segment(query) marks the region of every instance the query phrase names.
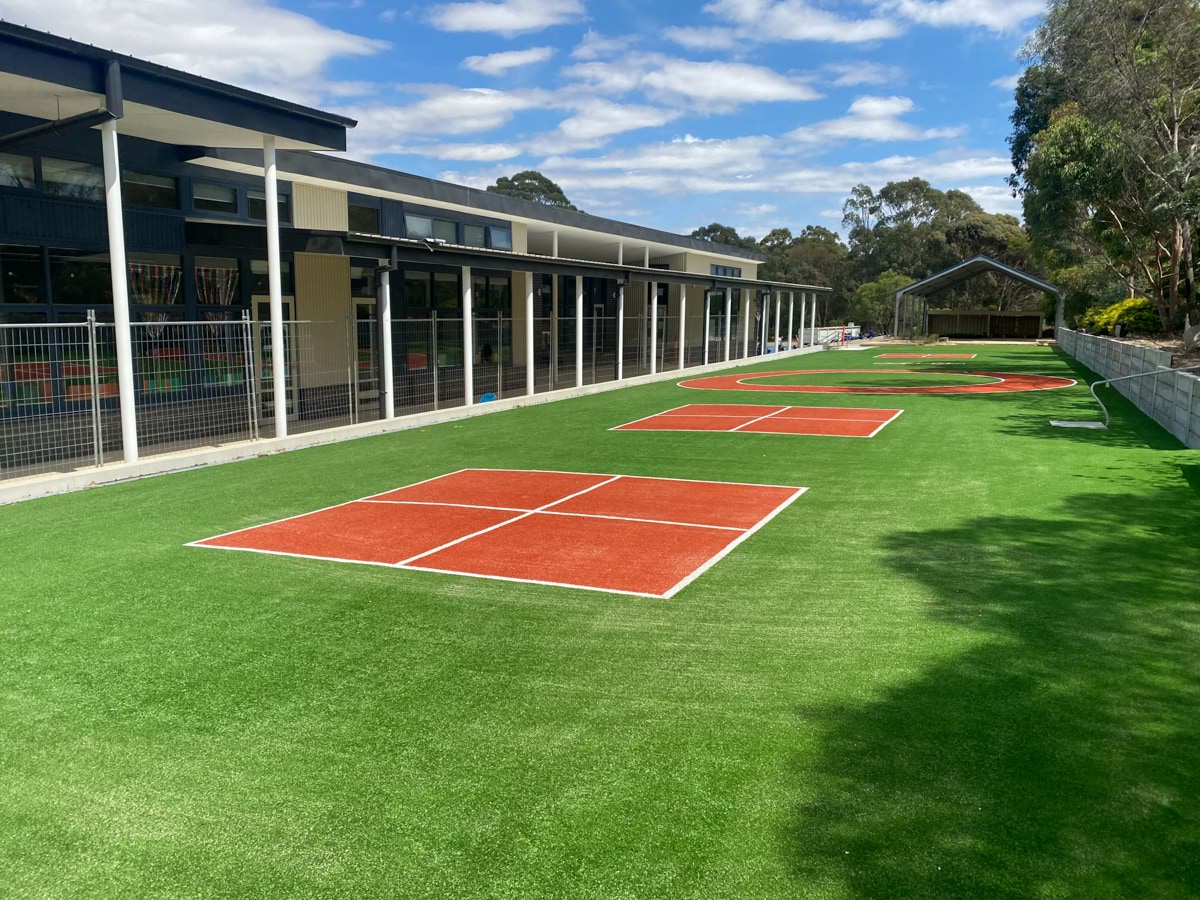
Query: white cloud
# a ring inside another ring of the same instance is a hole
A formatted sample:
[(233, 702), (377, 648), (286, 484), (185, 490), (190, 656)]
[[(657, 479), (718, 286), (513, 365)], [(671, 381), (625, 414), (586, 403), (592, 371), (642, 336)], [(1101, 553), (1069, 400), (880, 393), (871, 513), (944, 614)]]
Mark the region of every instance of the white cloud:
[(991, 85), (999, 89), (1011, 92), (1015, 91), (1022, 73), (1018, 73), (1011, 75), (998, 78), (992, 80)]
[(554, 48), (545, 46), (520, 50), (506, 51), (480, 56), (470, 56), (463, 60), (463, 67), (485, 75), (496, 76), (502, 75), (509, 70), (547, 61), (555, 54)]
[(638, 36), (607, 37), (589, 28), (580, 42), (570, 53), (573, 58), (585, 60), (591, 60), (613, 55), (623, 50), (629, 49), (630, 45), (638, 42)]
[(880, 17), (856, 18), (841, 16), (804, 0), (714, 0), (703, 7), (703, 11), (730, 24), (726, 27), (697, 27), (669, 28), (664, 33), (668, 39), (695, 49), (728, 49), (739, 43), (810, 41), (837, 43), (866, 43), (896, 37), (903, 32), (902, 26), (892, 20)]
[(552, 26), (578, 21), (585, 16), (585, 8), (580, 0), (479, 0), (434, 5), (428, 12), (428, 21), (437, 29), (453, 32), (489, 32), (507, 36), (540, 31)]
[(687, 105), (708, 112), (727, 112), (747, 103), (814, 100), (821, 96), (806, 79), (785, 75), (766, 67), (727, 61), (694, 61), (657, 54), (633, 54), (622, 59), (581, 63), (565, 68), (563, 74), (587, 86), (593, 93), (611, 97), (639, 90), (660, 103)]
[(524, 151), (520, 145), (500, 143), (445, 143), (421, 145), (396, 145), (389, 149), (388, 153), (423, 156), (443, 160), (478, 162), (496, 162), (519, 157)]
[(894, 85), (904, 81), (904, 70), (897, 66), (892, 66), (866, 61), (829, 64), (826, 69), (837, 76), (831, 84), (836, 87), (845, 87), (867, 85)]
[(850, 106), (847, 115), (836, 119), (826, 120), (799, 127), (786, 135), (784, 139), (802, 144), (826, 143), (833, 141), (914, 141), (956, 137), (966, 130), (960, 126), (922, 129), (899, 118), (915, 108), (911, 98), (899, 96), (865, 96), (857, 98)]
[(3, 0), (3, 14), (6, 19), (175, 68), (271, 94), (313, 104), (324, 92), (324, 69), (335, 57), (371, 55), (388, 47), (386, 42), (329, 28), (306, 16), (257, 0), (110, 0), (98, 6), (95, 0)]
[(557, 150), (583, 149), (598, 146), (614, 135), (644, 128), (661, 126), (683, 115), (679, 111), (652, 106), (620, 104), (600, 99), (591, 99), (574, 105), (574, 114), (560, 122), (557, 131), (549, 139), (556, 142)]
[(760, 171), (766, 167), (765, 153), (772, 145), (774, 139), (764, 136), (703, 140), (689, 134), (671, 141), (648, 144), (629, 150), (622, 149), (603, 156), (587, 157), (551, 156), (543, 162), (545, 166), (559, 170), (579, 172), (601, 172), (611, 170), (625, 170), (626, 174), (658, 178), (664, 172), (689, 173), (725, 172), (730, 178)]
[(509, 92), (479, 88), (467, 89), (448, 86), (424, 87), (425, 97), (407, 105), (374, 104), (346, 110), (346, 114), (356, 118), (361, 124), (349, 134), (353, 151), (370, 155), (395, 152), (408, 152), (414, 140), (427, 136), (459, 135), (486, 132), (504, 125), (517, 113), (539, 107), (546, 103), (550, 95), (542, 91), (519, 91)]
[(999, 185), (976, 185), (957, 188), (968, 194), (988, 212), (999, 214), (1001, 213), (1020, 218), (1023, 213), (1022, 202), (1020, 198), (1013, 197), (1011, 188)]
[(1023, 22), (1041, 14), (1045, 8), (1045, 0), (885, 0), (879, 8), (902, 16), (917, 23), (937, 27), (982, 27), (998, 32), (1010, 32), (1019, 28)]

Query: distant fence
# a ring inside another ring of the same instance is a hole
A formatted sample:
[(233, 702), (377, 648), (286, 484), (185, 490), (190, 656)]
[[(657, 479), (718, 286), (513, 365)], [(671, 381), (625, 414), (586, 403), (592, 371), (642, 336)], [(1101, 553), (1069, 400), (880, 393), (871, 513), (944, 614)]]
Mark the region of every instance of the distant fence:
[[(1129, 399), (1142, 411), (1191, 449), (1200, 449), (1200, 379), (1193, 374), (1180, 372), (1165, 372), (1161, 375), (1116, 383), (1113, 387)], [(1158, 371), (1171, 366), (1171, 354), (1113, 339), (1085, 334), (1064, 328), (1059, 330), (1057, 339), (1060, 347), (1071, 356), (1106, 379)]]

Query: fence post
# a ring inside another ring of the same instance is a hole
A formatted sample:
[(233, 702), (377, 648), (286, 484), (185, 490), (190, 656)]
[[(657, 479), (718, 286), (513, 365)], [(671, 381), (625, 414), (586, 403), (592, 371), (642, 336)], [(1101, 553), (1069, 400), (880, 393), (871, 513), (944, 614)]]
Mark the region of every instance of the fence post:
[(498, 346), (496, 354), (497, 378), (497, 399), (502, 399), (503, 381), (503, 362), (504, 334), (503, 315), (502, 311), (497, 313), (498, 331)]
[(257, 416), (256, 381), (253, 354), (252, 324), (249, 310), (242, 310), (244, 370), (244, 376), (247, 387), (248, 424), (252, 441), (259, 438)]
[(356, 424), (356, 417), (358, 401), (357, 354), (357, 316), (353, 313), (347, 313), (345, 317), (347, 345), (348, 401), (350, 407), (349, 412), (351, 425)]
[(433, 408), (436, 412), (439, 407), (439, 379), (438, 375), (440, 360), (437, 331), (437, 312), (434, 308), (431, 319), (431, 343), (430, 354), (432, 373), (433, 397)]
[(96, 318), (94, 309), (88, 309), (87, 314), (87, 320), (89, 367), (91, 386), (92, 406), (93, 435), (96, 465), (103, 466), (103, 436), (102, 432), (98, 369), (98, 354), (96, 334)]

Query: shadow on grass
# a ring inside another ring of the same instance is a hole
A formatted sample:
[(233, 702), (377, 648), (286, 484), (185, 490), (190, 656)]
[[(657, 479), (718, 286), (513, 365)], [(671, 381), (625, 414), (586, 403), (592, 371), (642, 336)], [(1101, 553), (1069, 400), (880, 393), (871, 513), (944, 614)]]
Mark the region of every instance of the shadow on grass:
[(1196, 897), (1200, 892), (1200, 547), (1195, 538), (1200, 509), (1196, 494), (1178, 483), (1131, 494), (1073, 496), (1050, 517), (990, 516), (975, 519), (958, 528), (894, 534), (886, 547), (891, 568), (931, 591), (931, 617), (978, 633), (981, 644), (861, 706), (801, 711), (826, 731), (818, 759), (803, 758), (803, 793), (784, 841), (795, 879), (803, 886), (836, 883), (855, 896), (1019, 897)]

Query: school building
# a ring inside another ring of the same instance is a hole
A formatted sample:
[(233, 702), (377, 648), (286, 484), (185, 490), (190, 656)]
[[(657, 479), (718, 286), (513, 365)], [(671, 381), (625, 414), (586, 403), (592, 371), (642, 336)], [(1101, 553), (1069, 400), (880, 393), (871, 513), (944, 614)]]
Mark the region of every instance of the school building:
[(276, 439), (286, 435), (731, 361), (787, 346), (814, 318), (818, 287), (757, 279), (764, 257), (756, 252), (406, 174), (338, 156), (355, 121), (21, 26), (0, 22), (0, 479), (42, 475), (231, 442)]

